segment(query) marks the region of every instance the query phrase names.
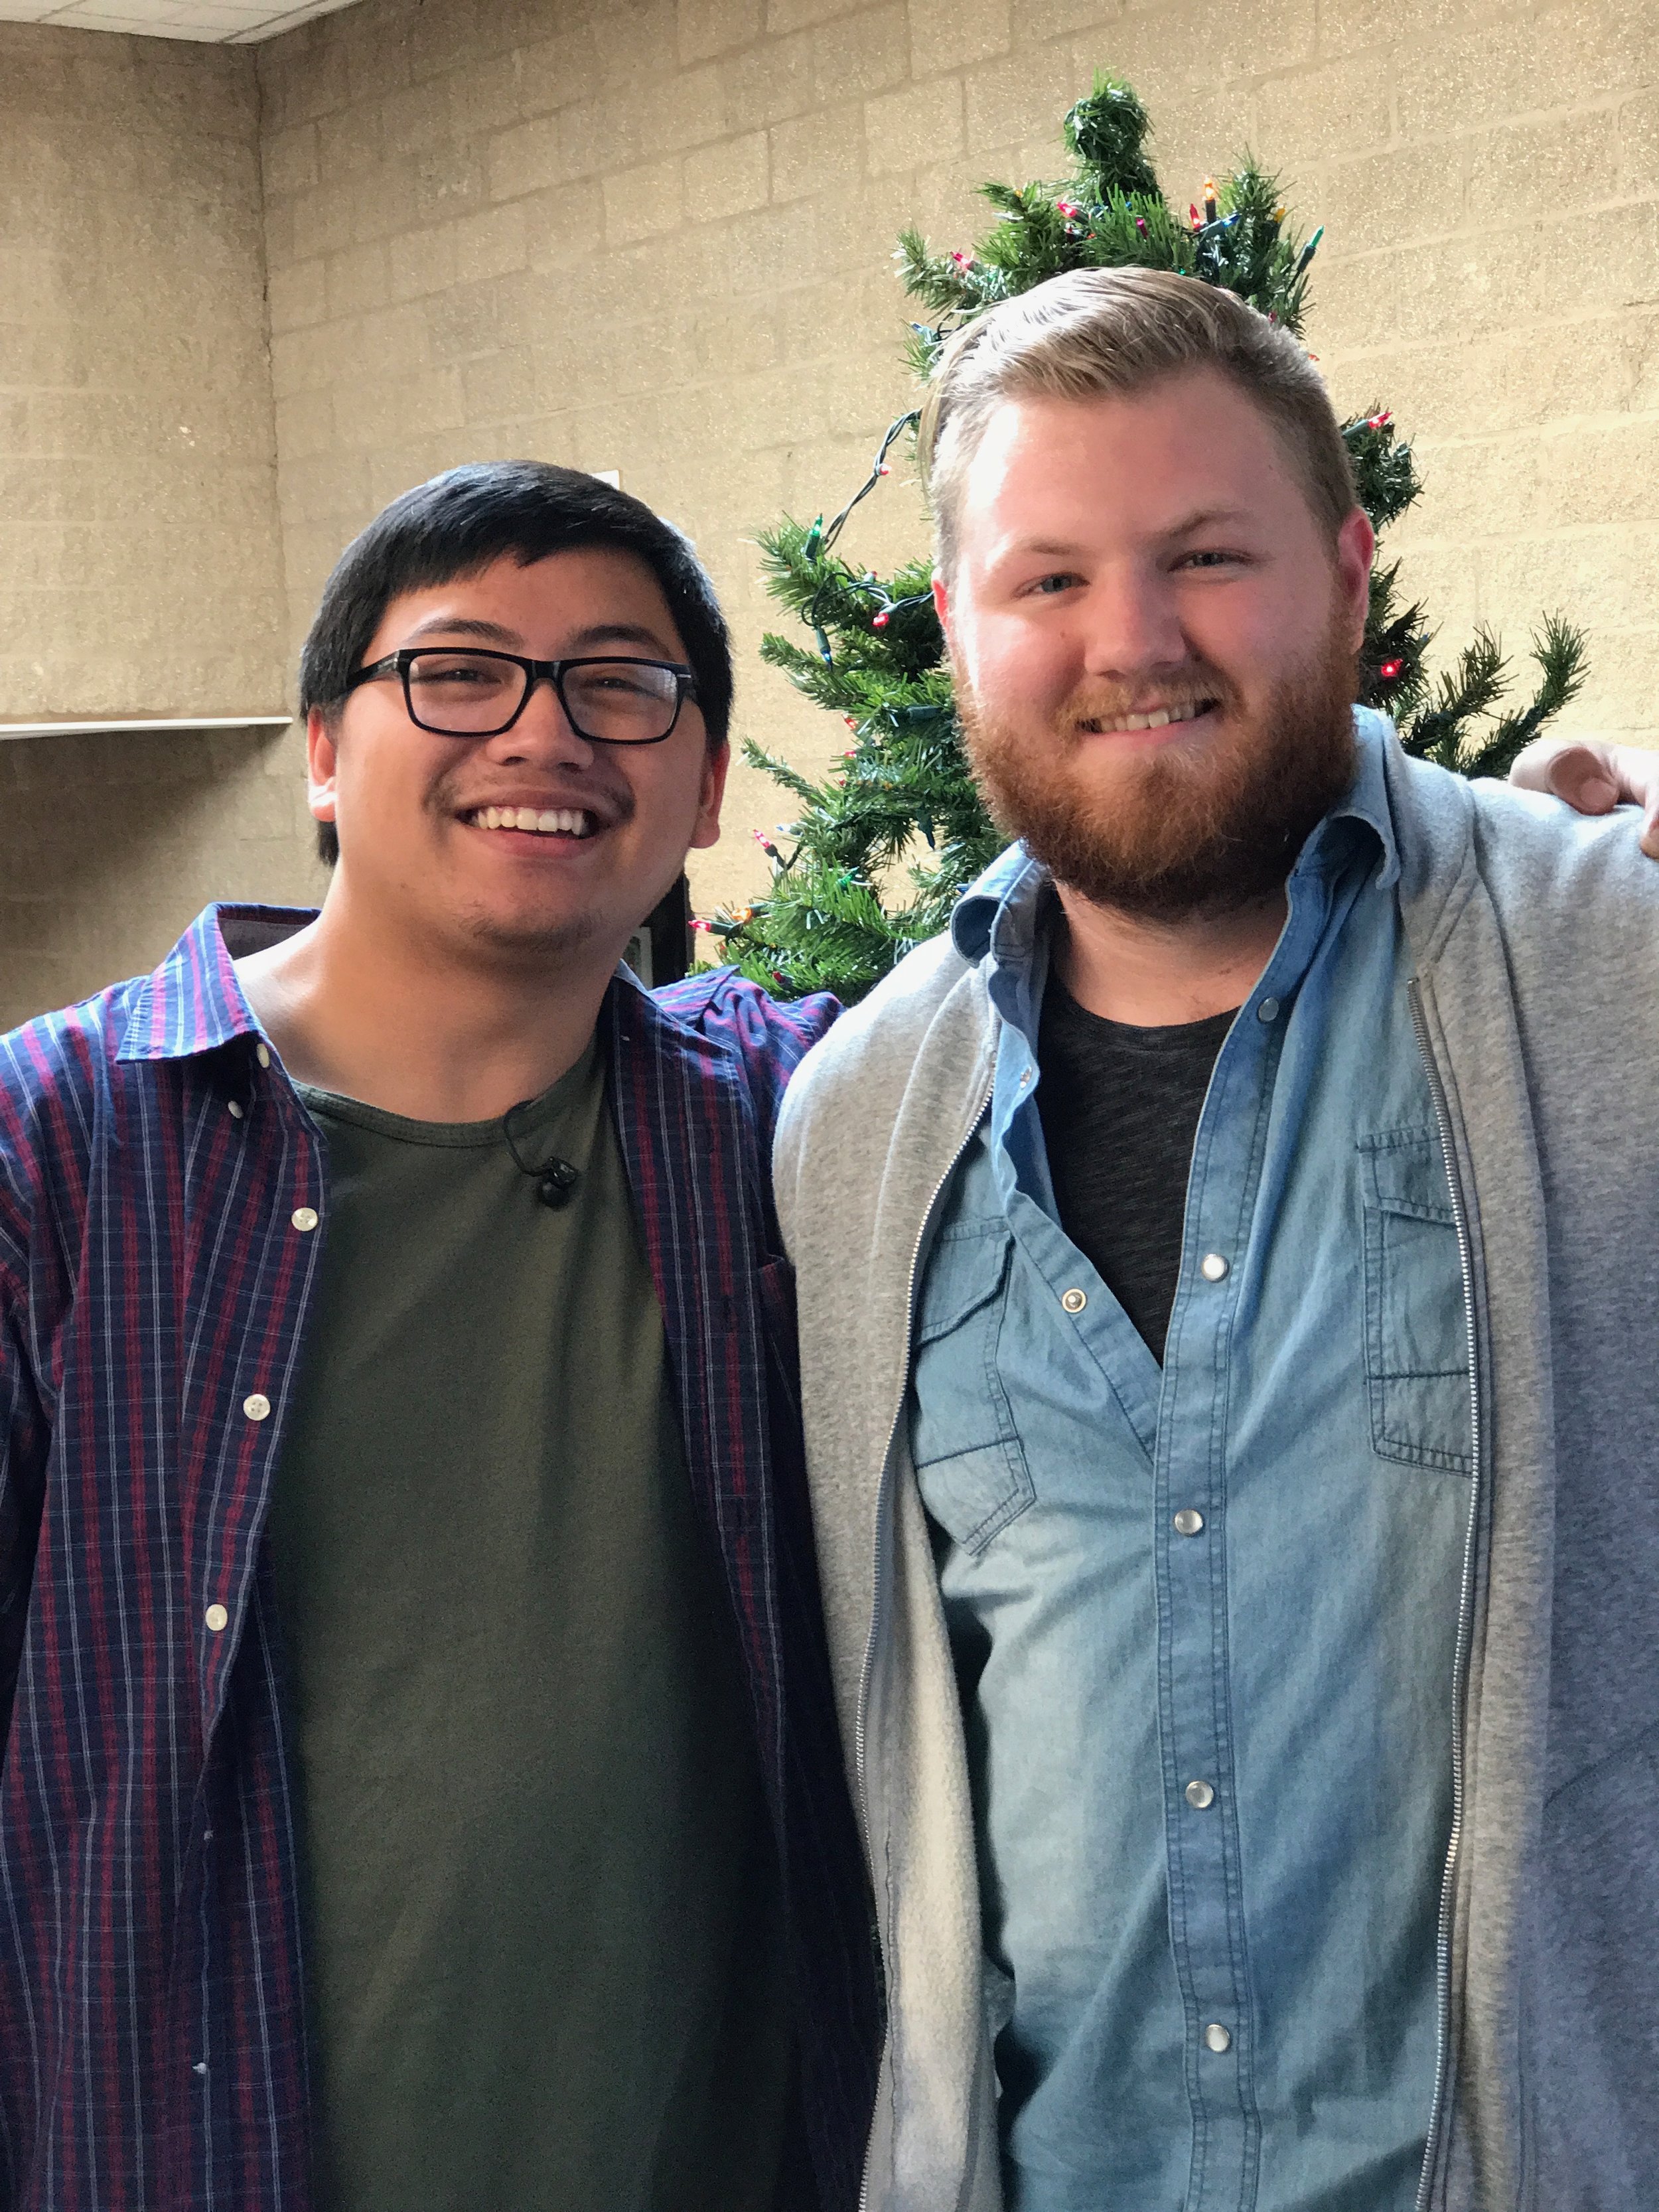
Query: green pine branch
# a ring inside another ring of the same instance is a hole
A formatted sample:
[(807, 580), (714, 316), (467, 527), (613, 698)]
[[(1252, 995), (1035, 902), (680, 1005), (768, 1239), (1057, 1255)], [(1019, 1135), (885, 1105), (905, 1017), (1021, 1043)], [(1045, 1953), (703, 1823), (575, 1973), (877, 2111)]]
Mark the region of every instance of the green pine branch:
[(1439, 681), (1435, 702), (1401, 727), (1401, 742), (1407, 752), (1468, 776), (1504, 775), (1519, 753), (1581, 690), (1587, 665), (1583, 633), (1553, 614), (1532, 637), (1530, 654), (1539, 672), (1539, 683), (1528, 705), (1502, 715), (1490, 730), (1479, 726), (1494, 716), (1509, 684), (1509, 665), (1497, 641), (1484, 625)]

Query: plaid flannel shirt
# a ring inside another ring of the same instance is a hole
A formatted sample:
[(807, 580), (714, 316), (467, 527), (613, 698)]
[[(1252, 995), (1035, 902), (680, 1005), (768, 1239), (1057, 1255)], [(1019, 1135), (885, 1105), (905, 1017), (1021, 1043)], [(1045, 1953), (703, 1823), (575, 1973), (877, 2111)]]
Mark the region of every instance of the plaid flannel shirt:
[[(0, 1726), (11, 1707), (0, 1775), (0, 2201), (17, 2212), (304, 2212), (310, 2202), (307, 2077), (295, 1849), (265, 1515), (305, 1345), (328, 1212), (325, 1148), (241, 997), (231, 959), (309, 918), (291, 910), (222, 907), (204, 913), (157, 970), (0, 1038)], [(825, 998), (783, 1008), (726, 971), (649, 994), (619, 975), (602, 1016), (611, 1103), (661, 1305), (692, 1486), (726, 1570), (781, 1855), (799, 2001), (805, 2121), (825, 2212), (856, 2203), (881, 2033), (866, 1881), (846, 1782), (823, 1637), (795, 1402), (792, 1289), (772, 1214), (768, 1168), (774, 1119), (788, 1073), (835, 1013)]]

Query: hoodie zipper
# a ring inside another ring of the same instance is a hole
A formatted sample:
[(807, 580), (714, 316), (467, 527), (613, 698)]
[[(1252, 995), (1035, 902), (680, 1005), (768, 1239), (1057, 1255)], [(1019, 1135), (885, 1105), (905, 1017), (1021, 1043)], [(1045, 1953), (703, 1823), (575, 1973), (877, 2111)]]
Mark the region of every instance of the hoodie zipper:
[[(889, 1512), (893, 1456), (908, 1395), (910, 1359), (909, 1345), (915, 1321), (919, 1271), (921, 1255), (943, 1194), (978, 1132), (991, 1102), (993, 1086), (988, 1085), (961, 1140), (933, 1189), (918, 1230), (910, 1260), (907, 1289), (905, 1379), (890, 1428), (877, 1498), (872, 1616), (861, 1672), (855, 1723), (854, 1751), (860, 1817), (873, 1877), (877, 1863), (866, 1785), (866, 1726), (870, 1687), (883, 1626), (885, 1591), (884, 1532)], [(860, 2182), (859, 2212), (868, 2212), (868, 2166)]]
[(1472, 1486), (1463, 1556), (1453, 1679), (1453, 1805), (1451, 1827), (1443, 1874), (1437, 1942), (1437, 2019), (1434, 2102), (1416, 2202), (1417, 2212), (1428, 2212), (1433, 2172), (1439, 2149), (1446, 2104), (1450, 2008), (1451, 1931), (1457, 1866), (1463, 1824), (1465, 1789), (1463, 1725), (1481, 1478), (1482, 1405), (1480, 1382), (1473, 1256), (1467, 1214), (1453, 1147), (1451, 1121), (1443, 1082), (1431, 1048), (1419, 981), (1413, 977), (1407, 988), (1413, 1025), (1433, 1102), (1450, 1196), (1462, 1275), (1471, 1403)]

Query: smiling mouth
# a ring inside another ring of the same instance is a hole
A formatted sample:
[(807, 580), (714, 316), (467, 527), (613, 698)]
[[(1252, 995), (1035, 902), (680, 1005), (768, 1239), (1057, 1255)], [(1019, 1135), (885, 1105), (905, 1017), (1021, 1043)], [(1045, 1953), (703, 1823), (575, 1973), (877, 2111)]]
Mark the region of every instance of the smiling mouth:
[(595, 817), (585, 811), (564, 809), (536, 809), (526, 806), (501, 807), (492, 805), (477, 808), (462, 814), (459, 818), (469, 826), (487, 830), (514, 830), (544, 836), (562, 836), (580, 839), (591, 836), (599, 826)]
[(1191, 721), (1214, 709), (1220, 703), (1217, 699), (1205, 698), (1158, 708), (1145, 713), (1094, 717), (1078, 725), (1082, 732), (1101, 734), (1111, 732), (1134, 733)]

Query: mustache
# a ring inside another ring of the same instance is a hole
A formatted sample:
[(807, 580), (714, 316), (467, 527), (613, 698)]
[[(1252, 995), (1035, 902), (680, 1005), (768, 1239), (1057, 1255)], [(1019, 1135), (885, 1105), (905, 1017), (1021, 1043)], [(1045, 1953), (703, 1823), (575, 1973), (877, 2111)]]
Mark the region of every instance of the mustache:
[(1123, 679), (1091, 678), (1078, 685), (1060, 707), (1054, 718), (1057, 734), (1070, 738), (1093, 729), (1115, 727), (1125, 715), (1149, 711), (1143, 703), (1150, 692), (1163, 705), (1198, 705), (1213, 703), (1231, 711), (1239, 705), (1235, 685), (1221, 672), (1201, 662), (1190, 662), (1177, 671), (1133, 684)]

